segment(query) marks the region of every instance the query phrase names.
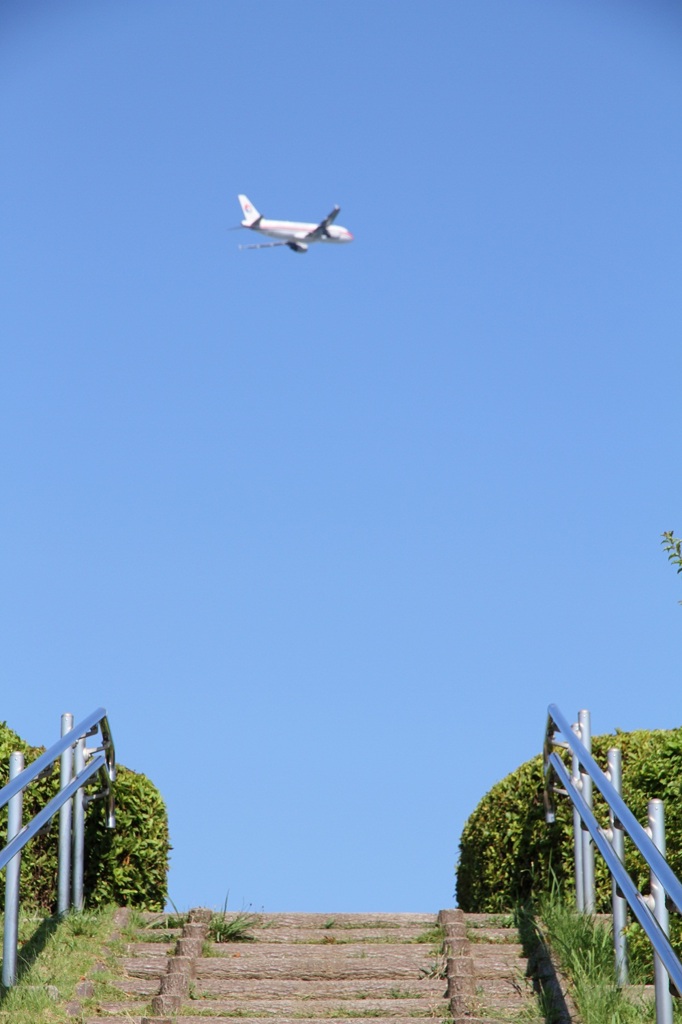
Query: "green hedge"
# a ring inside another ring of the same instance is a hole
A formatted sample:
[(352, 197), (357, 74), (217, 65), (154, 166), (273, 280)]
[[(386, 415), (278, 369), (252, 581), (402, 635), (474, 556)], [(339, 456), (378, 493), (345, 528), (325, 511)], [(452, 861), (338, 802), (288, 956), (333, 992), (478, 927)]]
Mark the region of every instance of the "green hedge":
[[(538, 756), (524, 764), (492, 788), (466, 822), (461, 839), (456, 892), (457, 904), (465, 911), (493, 912), (508, 911), (551, 890), (555, 878), (563, 892), (574, 893), (573, 873), (572, 806), (567, 797), (556, 797), (556, 824), (547, 826), (544, 819), (542, 758)], [(669, 731), (642, 731), (594, 737), (593, 754), (602, 768), (606, 768), (606, 753), (609, 747), (621, 747), (623, 762), (623, 794), (625, 801), (642, 823), (646, 822), (648, 799), (661, 798), (665, 805), (668, 861), (678, 877), (682, 876), (682, 728)], [(611, 890), (610, 879), (602, 858), (596, 853), (595, 864), (597, 911), (606, 911), (610, 908)], [(648, 869), (632, 844), (626, 838), (626, 866), (640, 889), (647, 891)], [(600, 795), (595, 789), (594, 811), (601, 824), (608, 825), (608, 812)]]
[[(115, 789), (117, 828), (111, 831), (106, 828), (104, 801), (95, 801), (87, 808), (84, 880), (86, 906), (93, 907), (111, 903), (153, 910), (163, 910), (167, 896), (168, 857), (170, 849), (167, 812), (157, 788), (144, 776), (118, 765)], [(58, 841), (58, 815), (49, 831), (38, 835), (25, 847), (22, 855), (21, 898), (23, 906), (51, 913), (56, 909)], [(10, 752), (21, 751), (27, 764), (36, 759), (45, 748), (32, 748), (4, 724), (0, 722), (0, 787), (8, 782)], [(28, 821), (59, 790), (59, 766), (57, 762), (50, 775), (35, 781), (24, 794), (24, 821)], [(5, 807), (0, 813), (0, 836), (6, 841), (7, 811)], [(100, 781), (95, 777), (89, 790), (95, 793), (100, 787)], [(0, 888), (0, 909), (4, 903), (4, 884)]]

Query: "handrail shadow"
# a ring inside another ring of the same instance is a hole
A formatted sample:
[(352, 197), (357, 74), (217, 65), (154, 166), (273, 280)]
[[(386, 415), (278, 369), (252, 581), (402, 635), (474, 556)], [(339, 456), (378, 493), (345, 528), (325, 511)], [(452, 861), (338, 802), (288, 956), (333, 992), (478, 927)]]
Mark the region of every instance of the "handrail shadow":
[[(56, 930), (60, 922), (59, 914), (43, 919), (31, 937), (22, 947), (17, 957), (17, 984), (26, 975), (45, 948), (49, 940)], [(6, 987), (0, 984), (0, 1008), (12, 991), (12, 987)]]
[(564, 989), (550, 950), (546, 943), (539, 927), (534, 909), (528, 904), (516, 910), (514, 915), (524, 954), (528, 964), (527, 974), (531, 981), (547, 1024), (572, 1024), (574, 1017), (567, 1002)]

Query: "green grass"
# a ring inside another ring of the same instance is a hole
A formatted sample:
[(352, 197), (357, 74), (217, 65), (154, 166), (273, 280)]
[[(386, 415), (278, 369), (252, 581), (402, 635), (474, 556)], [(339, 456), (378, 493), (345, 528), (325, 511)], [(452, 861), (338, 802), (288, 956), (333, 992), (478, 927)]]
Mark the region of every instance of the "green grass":
[(113, 953), (105, 950), (105, 942), (111, 936), (113, 907), (102, 910), (71, 914), (61, 919), (20, 916), (18, 967), (17, 984), (9, 989), (0, 989), (0, 1024), (61, 1024), (74, 1018), (66, 1015), (66, 1003), (74, 998), (78, 982), (90, 975), (96, 963), (99, 969), (94, 975), (94, 996), (80, 1000), (86, 1013), (93, 1014), (99, 1000), (119, 998), (120, 994), (110, 984), (118, 972)]
[[(571, 992), (583, 1024), (644, 1024), (655, 1021), (653, 1002), (642, 998), (635, 993), (621, 991), (616, 982), (612, 930), (590, 915), (580, 914), (556, 897), (547, 897), (538, 909), (540, 935), (556, 956), (561, 969), (570, 983)], [(636, 985), (642, 980), (635, 976), (631, 980)]]

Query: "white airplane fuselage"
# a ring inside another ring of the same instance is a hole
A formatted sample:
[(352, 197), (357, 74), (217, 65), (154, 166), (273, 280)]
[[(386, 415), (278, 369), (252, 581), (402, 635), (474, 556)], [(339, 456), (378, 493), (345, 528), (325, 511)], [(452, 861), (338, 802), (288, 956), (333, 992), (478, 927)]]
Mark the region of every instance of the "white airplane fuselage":
[(301, 253), (306, 252), (310, 244), (318, 242), (335, 243), (345, 243), (353, 241), (353, 235), (348, 229), (334, 223), (340, 209), (337, 205), (323, 221), (315, 223), (268, 219), (262, 216), (245, 195), (239, 194), (239, 199), (244, 216), (241, 226), (265, 236), (276, 239), (276, 241), (259, 245), (247, 245), (240, 248), (259, 248), (285, 245), (294, 251)]
[(349, 230), (339, 225), (331, 224), (322, 236), (314, 238), (309, 238), (319, 225), (315, 223), (297, 222), (261, 218), (257, 224), (250, 224), (246, 221), (242, 221), (242, 226), (258, 232), (264, 235), (284, 241), (292, 240), (296, 241), (338, 243), (353, 241), (353, 236)]

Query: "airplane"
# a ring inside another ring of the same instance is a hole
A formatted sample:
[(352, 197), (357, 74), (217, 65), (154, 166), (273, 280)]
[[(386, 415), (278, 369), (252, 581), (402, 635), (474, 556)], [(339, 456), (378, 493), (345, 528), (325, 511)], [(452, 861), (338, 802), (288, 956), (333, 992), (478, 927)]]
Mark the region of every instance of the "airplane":
[(316, 242), (343, 243), (353, 241), (353, 236), (349, 229), (333, 224), (340, 211), (338, 204), (319, 224), (278, 220), (268, 220), (264, 218), (245, 195), (241, 194), (238, 197), (244, 216), (241, 226), (279, 240), (274, 242), (246, 245), (241, 245), (239, 249), (256, 249), (280, 246), (287, 246), (294, 252), (305, 253), (309, 245)]

